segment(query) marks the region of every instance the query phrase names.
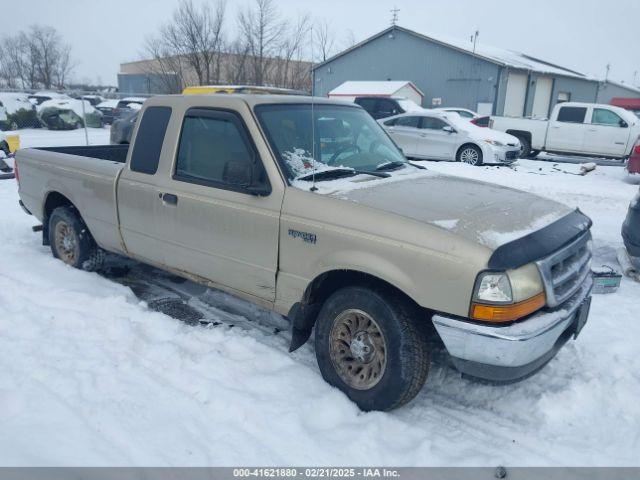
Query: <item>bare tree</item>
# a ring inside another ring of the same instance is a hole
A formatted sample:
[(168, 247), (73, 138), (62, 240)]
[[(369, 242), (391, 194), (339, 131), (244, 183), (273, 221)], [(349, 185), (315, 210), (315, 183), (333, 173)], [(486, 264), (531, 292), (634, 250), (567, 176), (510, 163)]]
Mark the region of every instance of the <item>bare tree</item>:
[(335, 44), (335, 37), (329, 23), (326, 19), (317, 22), (314, 28), (314, 38), (315, 54), (316, 58), (311, 60), (315, 61), (323, 62), (333, 55)]
[[(147, 64), (149, 72), (157, 75), (168, 91), (179, 90), (182, 86), (195, 83), (199, 85), (220, 82), (221, 58), (225, 43), (223, 30), (226, 10), (226, 3), (222, 0), (215, 1), (213, 8), (208, 4), (204, 4), (198, 9), (191, 0), (182, 0), (173, 15), (172, 21), (162, 26), (158, 36), (148, 39), (145, 46), (146, 54), (156, 61)], [(190, 71), (194, 74), (196, 78), (191, 78)]]
[(255, 0), (254, 8), (248, 7), (240, 12), (238, 16), (238, 23), (241, 40), (248, 54), (252, 72), (251, 84), (264, 85), (273, 63), (273, 58), (278, 56), (283, 36), (287, 28), (287, 22), (281, 19), (278, 9), (272, 0)]
[(279, 48), (281, 55), (275, 58), (275, 71), (269, 80), (276, 85), (287, 88), (302, 88), (305, 81), (305, 76), (309, 70), (306, 66), (301, 68), (303, 59), (308, 47), (312, 40), (310, 32), (311, 21), (309, 16), (306, 14), (298, 17), (296, 23), (288, 25), (283, 33), (280, 47)]

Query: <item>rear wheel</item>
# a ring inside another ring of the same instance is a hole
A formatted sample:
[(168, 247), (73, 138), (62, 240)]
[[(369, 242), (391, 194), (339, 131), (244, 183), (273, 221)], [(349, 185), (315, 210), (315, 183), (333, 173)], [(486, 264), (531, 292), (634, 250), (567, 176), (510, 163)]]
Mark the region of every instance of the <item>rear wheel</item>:
[(527, 138), (518, 136), (517, 138), (518, 138), (521, 144), (521, 149), (520, 153), (519, 158), (529, 158), (529, 154), (530, 156), (532, 152), (531, 144), (529, 140)]
[(528, 154), (526, 158), (532, 159), (536, 157), (541, 152), (538, 150), (531, 150), (529, 154)]
[(408, 402), (418, 394), (428, 376), (429, 356), (425, 339), (417, 325), (415, 312), (402, 300), (378, 290), (364, 287), (348, 287), (337, 291), (325, 302), (318, 316), (315, 333), (315, 344), (317, 361), (324, 379), (341, 390), (363, 410), (391, 410)]
[(479, 166), (483, 164), (482, 152), (478, 146), (469, 144), (470, 145), (463, 145), (459, 150), (457, 156), (457, 160), (461, 162), (466, 163), (470, 165)]
[(75, 268), (91, 271), (96, 271), (101, 267), (104, 261), (104, 251), (98, 247), (83, 221), (75, 209), (71, 207), (58, 207), (50, 214), (48, 228), (50, 245), (54, 257)]

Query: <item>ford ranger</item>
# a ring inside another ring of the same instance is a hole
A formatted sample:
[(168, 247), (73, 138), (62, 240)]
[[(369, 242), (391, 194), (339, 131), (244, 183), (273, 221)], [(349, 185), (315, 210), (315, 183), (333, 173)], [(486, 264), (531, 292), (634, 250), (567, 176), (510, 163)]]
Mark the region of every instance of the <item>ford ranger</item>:
[(610, 105), (571, 102), (555, 105), (549, 120), (505, 117), (491, 117), (489, 127), (518, 137), (522, 145), (521, 157), (534, 157), (542, 151), (567, 155), (594, 156), (621, 159), (627, 158), (631, 153), (632, 149), (640, 134), (640, 120), (632, 112)]
[(130, 145), (22, 149), (15, 156), (21, 206), (42, 222), (43, 239), (58, 259), (75, 268), (98, 270), (107, 251), (130, 257), (241, 297), (287, 316), (292, 324), (291, 351), (303, 345), (315, 330), (315, 353), (323, 378), (346, 393), (362, 410), (388, 410), (407, 403), (420, 391), (428, 374), (431, 345), (443, 344), (456, 368), (466, 375), (496, 382), (511, 382), (528, 376), (546, 364), (569, 338), (577, 336), (587, 319), (590, 302), (590, 220), (578, 210), (510, 188), (439, 174), (409, 163), (379, 125), (358, 105), (325, 99), (269, 95), (212, 95), (156, 96), (144, 102)]

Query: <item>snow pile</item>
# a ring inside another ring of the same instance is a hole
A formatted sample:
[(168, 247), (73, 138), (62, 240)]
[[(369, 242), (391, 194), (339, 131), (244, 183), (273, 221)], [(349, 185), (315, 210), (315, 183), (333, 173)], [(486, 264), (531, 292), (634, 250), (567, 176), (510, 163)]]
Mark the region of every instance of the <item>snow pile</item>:
[(25, 94), (6, 92), (0, 92), (0, 102), (4, 105), (7, 114), (14, 114), (21, 109), (29, 111), (33, 109), (32, 103), (28, 99), (27, 95)]

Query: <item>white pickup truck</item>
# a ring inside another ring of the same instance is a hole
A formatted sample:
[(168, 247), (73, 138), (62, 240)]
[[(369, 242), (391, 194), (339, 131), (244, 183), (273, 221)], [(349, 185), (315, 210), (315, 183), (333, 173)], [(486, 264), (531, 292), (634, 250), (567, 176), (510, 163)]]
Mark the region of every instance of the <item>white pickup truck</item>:
[(640, 135), (640, 120), (633, 113), (618, 107), (602, 104), (568, 102), (556, 105), (549, 120), (505, 117), (491, 117), (489, 127), (518, 137), (522, 145), (521, 158), (532, 158), (541, 152), (623, 159), (629, 156), (636, 141)]
[(428, 374), (431, 340), (445, 347), (456, 368), (467, 375), (500, 382), (519, 380), (542, 368), (570, 338), (577, 335), (587, 320), (590, 301), (591, 222), (584, 214), (552, 201), (505, 187), (439, 174), (409, 163), (378, 124), (358, 105), (296, 96), (209, 95), (159, 96), (145, 101), (129, 145), (24, 149), (17, 152), (15, 167), (22, 207), (43, 223), (43, 238), (55, 257), (76, 268), (96, 271), (104, 259), (103, 250), (131, 257), (231, 293), (287, 316), (292, 322), (292, 351), (304, 344), (315, 329), (314, 349), (323, 378), (342, 390), (364, 410), (389, 410), (410, 401), (420, 390)]

